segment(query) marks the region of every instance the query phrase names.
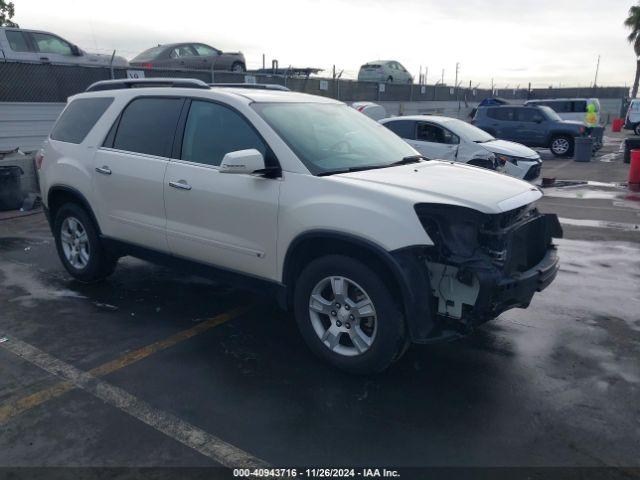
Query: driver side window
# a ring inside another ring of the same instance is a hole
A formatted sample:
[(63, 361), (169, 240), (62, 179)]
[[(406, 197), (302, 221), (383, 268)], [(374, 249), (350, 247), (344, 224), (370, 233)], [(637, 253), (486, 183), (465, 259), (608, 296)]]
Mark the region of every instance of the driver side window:
[(37, 48), (40, 53), (57, 54), (68, 56), (73, 56), (73, 51), (71, 45), (67, 42), (59, 38), (52, 35), (40, 33), (32, 33), (32, 37)]
[(435, 125), (427, 123), (419, 123), (417, 130), (417, 139), (421, 141), (444, 144), (448, 144), (450, 145), (459, 143), (459, 138), (450, 131)]

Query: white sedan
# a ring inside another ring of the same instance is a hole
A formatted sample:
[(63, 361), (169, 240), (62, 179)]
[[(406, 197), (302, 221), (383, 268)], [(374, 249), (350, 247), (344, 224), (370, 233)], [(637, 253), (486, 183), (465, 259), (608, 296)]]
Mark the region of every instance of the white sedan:
[(530, 181), (535, 180), (540, 174), (542, 160), (537, 152), (521, 144), (497, 139), (484, 131), (466, 122), (453, 118), (441, 116), (417, 115), (413, 116), (394, 117), (384, 119), (379, 122), (401, 137), (427, 158), (451, 160), (500, 171), (504, 171), (508, 175)]

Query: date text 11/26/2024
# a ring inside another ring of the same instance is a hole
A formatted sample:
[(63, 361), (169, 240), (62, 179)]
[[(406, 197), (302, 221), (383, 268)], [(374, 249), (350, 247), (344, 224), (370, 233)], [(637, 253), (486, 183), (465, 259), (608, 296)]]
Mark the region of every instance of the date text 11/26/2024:
[(348, 468), (309, 468), (305, 469), (291, 468), (257, 468), (253, 469), (233, 469), (233, 476), (237, 478), (295, 478), (299, 477), (304, 478), (355, 478), (359, 477), (366, 478), (399, 478), (400, 474), (397, 470), (382, 468), (364, 468), (360, 469)]

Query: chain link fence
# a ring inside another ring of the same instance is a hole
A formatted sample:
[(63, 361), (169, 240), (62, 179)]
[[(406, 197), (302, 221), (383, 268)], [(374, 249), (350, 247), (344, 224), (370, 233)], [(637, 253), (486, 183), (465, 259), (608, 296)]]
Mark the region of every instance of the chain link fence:
[(69, 96), (82, 92), (92, 83), (103, 80), (133, 77), (155, 78), (162, 77), (199, 79), (208, 83), (240, 83), (251, 82), (282, 85), (294, 91), (329, 97), (348, 102), (359, 101), (391, 101), (410, 102), (433, 101), (456, 101), (472, 105), (487, 97), (497, 96), (510, 100), (523, 100), (537, 98), (586, 97), (609, 98), (623, 98), (628, 96), (628, 89), (624, 87), (521, 89), (498, 90), (480, 89), (442, 85), (396, 84), (382, 84), (350, 80), (299, 76), (286, 74), (242, 73), (208, 70), (118, 68), (18, 62), (0, 62), (0, 102), (65, 102)]

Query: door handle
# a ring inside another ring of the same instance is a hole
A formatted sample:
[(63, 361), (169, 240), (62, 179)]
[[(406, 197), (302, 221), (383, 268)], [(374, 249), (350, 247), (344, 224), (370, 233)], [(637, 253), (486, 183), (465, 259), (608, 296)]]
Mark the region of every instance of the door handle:
[(190, 190), (192, 189), (191, 185), (187, 184), (185, 180), (181, 180), (176, 182), (172, 181), (169, 182), (169, 186), (173, 187), (174, 188), (186, 190)]
[(95, 168), (96, 172), (106, 175), (111, 175), (112, 173), (112, 172), (108, 166), (104, 166), (102, 167), (97, 167)]

